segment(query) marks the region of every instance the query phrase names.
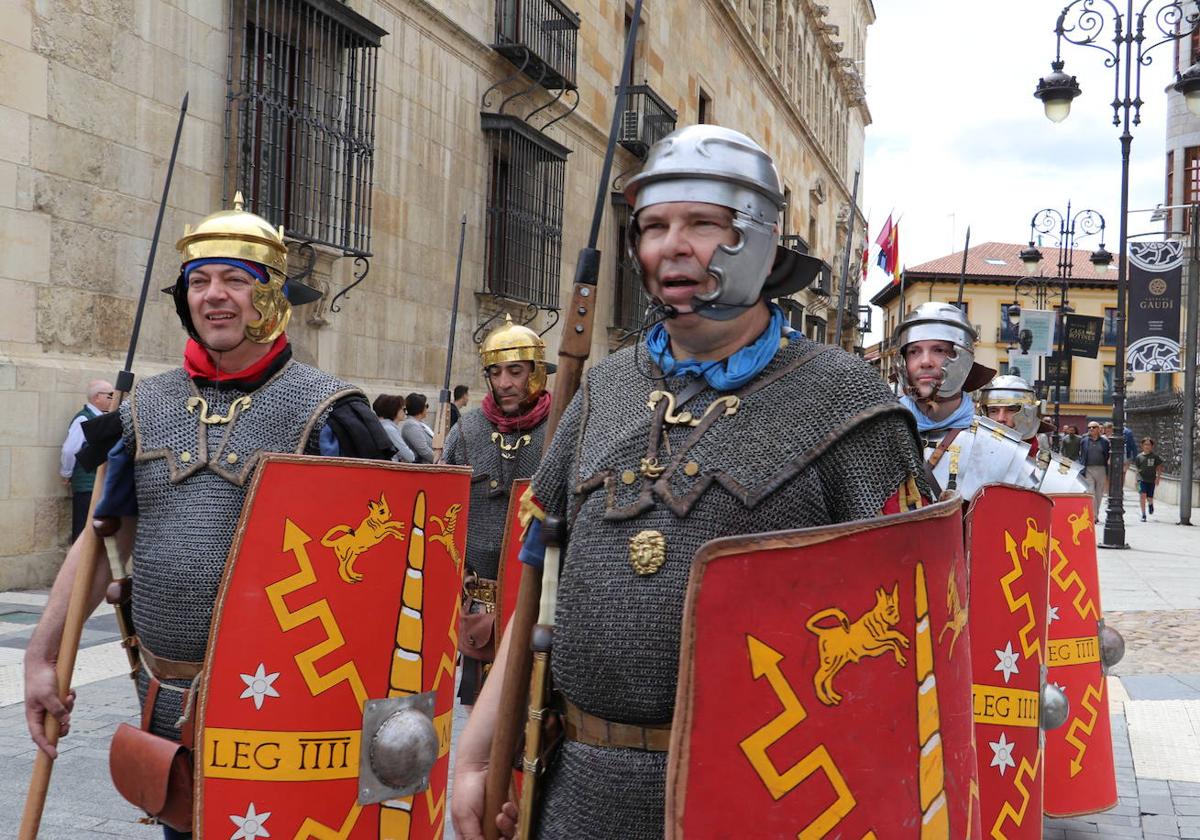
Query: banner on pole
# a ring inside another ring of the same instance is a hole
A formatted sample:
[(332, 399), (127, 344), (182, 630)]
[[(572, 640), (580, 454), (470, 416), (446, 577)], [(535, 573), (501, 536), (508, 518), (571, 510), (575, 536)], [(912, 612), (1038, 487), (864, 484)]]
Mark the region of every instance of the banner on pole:
[(1088, 358), (1097, 358), (1102, 336), (1104, 319), (1102, 317), (1073, 314), (1067, 314), (1066, 319), (1066, 348), (1069, 355)]
[(1048, 356), (1052, 354), (1054, 349), (1054, 328), (1056, 313), (1051, 310), (1042, 310), (1022, 309), (1018, 331), (1030, 330), (1033, 340), (1029, 350), (1030, 354), (1036, 356)]
[(1128, 366), (1132, 372), (1166, 372), (1182, 370), (1180, 351), (1180, 312), (1183, 247), (1179, 241), (1139, 242), (1130, 244), (1129, 305), (1127, 326)]
[(1019, 376), (1032, 385), (1037, 377), (1037, 357), (1031, 353), (1025, 354), (1015, 350), (1009, 352), (1007, 373), (1012, 373)]

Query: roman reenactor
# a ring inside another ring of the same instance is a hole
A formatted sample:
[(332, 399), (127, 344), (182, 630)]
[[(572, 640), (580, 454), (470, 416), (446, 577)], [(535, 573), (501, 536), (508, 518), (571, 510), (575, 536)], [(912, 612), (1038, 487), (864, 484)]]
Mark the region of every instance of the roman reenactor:
[[(136, 634), (125, 642), (140, 652), (136, 680), (144, 730), (162, 738), (190, 743), (192, 723), (190, 699), (203, 663), (215, 601), (245, 499), (261, 459), (268, 453), (324, 454), (358, 458), (386, 458), (393, 452), (361, 389), (294, 359), (286, 332), (293, 306), (317, 300), (318, 292), (286, 276), (287, 252), (282, 229), (243, 209), (240, 192), (232, 210), (216, 212), (185, 232), (176, 245), (182, 256), (179, 276), (169, 290), (187, 338), (181, 367), (141, 380), (117, 412), (92, 420), (87, 432), (90, 448), (108, 452), (108, 472), (95, 518), (113, 530), (124, 561), (132, 557), (132, 618)], [(54, 664), (76, 565), (81, 563), (82, 536), (68, 554), (25, 656), (27, 721), (33, 740), (52, 757), (55, 751), (43, 731), (47, 714), (57, 718), (64, 733), (69, 725), (72, 700), (59, 702)], [(98, 605), (111, 579), (110, 565), (98, 563), (86, 612)], [(170, 838), (191, 827), (191, 803), (188, 795), (183, 818), (163, 827)], [(123, 769), (114, 754), (114, 774)]]
[(979, 414), (970, 393), (986, 384), (996, 372), (975, 361), (973, 352), (979, 336), (962, 311), (953, 304), (932, 301), (921, 304), (904, 318), (896, 329), (895, 338), (903, 363), (898, 370), (904, 393), (900, 400), (912, 413), (923, 441), (927, 466), (941, 490), (955, 490), (968, 502), (979, 488), (988, 483), (1003, 483), (1015, 486), (1036, 488), (1041, 477), (1037, 463), (1029, 457), (1030, 447), (1005, 426)]
[(489, 387), (479, 408), (464, 413), (448, 434), (443, 458), (446, 463), (472, 466), (473, 471), (466, 555), (466, 568), (459, 639), (464, 661), (458, 697), (464, 705), (473, 706), (494, 653), (497, 582), (500, 575), (501, 552), (513, 480), (532, 477), (537, 468), (545, 442), (545, 423), (552, 401), (546, 378), (555, 366), (546, 362), (544, 341), (532, 330), (506, 317), (506, 323), (490, 333), (481, 345), (480, 358)]
[[(633, 214), (628, 245), (651, 302), (655, 320), (638, 342), (594, 365), (566, 412), (532, 484), (536, 510), (525, 540), (524, 559), (551, 568), (561, 555), (550, 667), (564, 724), (564, 742), (539, 784), (543, 792), (537, 813), (521, 813), (523, 836), (635, 840), (663, 837), (669, 745), (675, 713), (685, 596), (693, 559), (702, 545), (716, 538), (844, 522), (877, 516), (889, 503), (917, 507), (928, 494), (913, 422), (870, 368), (850, 354), (795, 333), (772, 298), (793, 293), (811, 281), (822, 265), (811, 258), (776, 251), (784, 192), (771, 156), (745, 134), (712, 124), (680, 128), (653, 147), (643, 168), (624, 189)], [(458, 746), (453, 818), (460, 838), (480, 837), (484, 782), (501, 681), (487, 681)], [(509, 803), (498, 822), (510, 834), (518, 813)], [(526, 757), (525, 790), (541, 766)], [(502, 667), (512, 634), (505, 632), (496, 665)], [(543, 605), (554, 594), (547, 573), (542, 585)], [(735, 707), (744, 699), (733, 695), (720, 701)], [(763, 590), (763, 598), (788, 597)]]
[[(966, 547), (972, 582), (970, 605), (975, 735), (979, 764), (980, 803), (985, 836), (1041, 837), (1043, 758), (1042, 739), (1065, 721), (1069, 706), (1061, 689), (1044, 678), (1047, 661), (1052, 500), (1034, 491), (1058, 484), (1058, 468), (1047, 478), (1047, 464), (1034, 458), (1028, 438), (1035, 437), (1041, 422), (1032, 389), (1016, 376), (991, 377), (992, 372), (973, 362), (976, 332), (958, 306), (929, 301), (919, 306), (898, 325), (895, 338), (904, 362), (900, 371), (906, 394), (901, 400), (912, 412), (924, 437), (926, 464), (942, 489), (958, 491), (967, 507)], [(982, 388), (981, 415), (968, 392)]]
[(1036, 460), (1044, 475), (1037, 488), (1046, 493), (1074, 493), (1086, 491), (1086, 485), (1080, 476), (1082, 467), (1045, 447), (1039, 446), (1038, 435), (1053, 431), (1053, 425), (1042, 416), (1042, 404), (1036, 397), (1034, 389), (1021, 377), (1009, 373), (995, 377), (979, 391), (979, 406), (982, 413), (992, 420), (1010, 428), (1030, 447), (1030, 456)]

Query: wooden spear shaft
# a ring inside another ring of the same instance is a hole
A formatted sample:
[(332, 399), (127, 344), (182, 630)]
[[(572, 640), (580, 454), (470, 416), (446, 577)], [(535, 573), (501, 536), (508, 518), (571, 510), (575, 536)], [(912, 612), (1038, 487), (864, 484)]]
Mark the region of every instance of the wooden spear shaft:
[[(624, 46), (623, 61), (587, 246), (580, 250), (570, 302), (560, 344), (552, 407), (547, 421), (546, 446), (550, 445), (561, 418), (580, 385), (585, 364), (589, 356), (596, 302), (600, 257), (597, 245), (609, 183), (618, 131), (632, 74), (632, 63), (644, 0), (636, 0)], [(490, 751), (482, 821), (482, 829), (487, 840), (498, 840), (499, 834), (495, 821), (508, 797), (517, 742), (527, 717), (533, 654), (530, 645), (541, 599), (543, 570), (525, 566), (522, 570), (514, 613), (510, 622), (507, 664), (503, 674), (492, 674), (491, 679), (502, 678), (495, 729)], [(548, 671), (549, 653), (547, 649), (543, 671)], [(535, 778), (525, 778), (525, 785), (535, 785)], [(527, 820), (533, 815), (523, 814), (521, 818)]]
[[(89, 596), (100, 558), (104, 549), (100, 538), (90, 525), (96, 505), (101, 494), (107, 470), (106, 462), (97, 469), (89, 507), (87, 524), (81, 535), (81, 553), (74, 577), (56, 665), (60, 701), (65, 703), (71, 688), (71, 681), (84, 623), (87, 617)], [(42, 750), (38, 748), (30, 781), (19, 833), (19, 840), (36, 840), (47, 795), (54, 760)], [(57, 717), (47, 714), (45, 718), (45, 735), (50, 744), (57, 745), (60, 735), (60, 726)]]

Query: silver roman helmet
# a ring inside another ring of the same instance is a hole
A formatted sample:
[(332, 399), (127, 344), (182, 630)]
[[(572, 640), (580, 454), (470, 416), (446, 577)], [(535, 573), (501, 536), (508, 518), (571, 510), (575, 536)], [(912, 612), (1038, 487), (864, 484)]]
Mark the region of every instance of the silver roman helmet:
[(1009, 406), (1017, 409), (1013, 422), (1013, 429), (1022, 440), (1029, 440), (1038, 433), (1041, 422), (1041, 404), (1037, 399), (1033, 388), (1020, 376), (1005, 374), (994, 378), (980, 390), (979, 403), (985, 414), (988, 408), (994, 406)]
[[(925, 302), (909, 313), (895, 329), (895, 342), (903, 359), (906, 346), (916, 341), (931, 340), (947, 341), (955, 347), (955, 353), (949, 357), (943, 368), (941, 382), (935, 396), (942, 398), (952, 398), (963, 390), (974, 364), (974, 349), (978, 336), (973, 326), (962, 311), (952, 304), (940, 302)], [(906, 364), (901, 364), (898, 369), (901, 382), (906, 392), (911, 393), (912, 385), (908, 380)]]
[(630, 263), (639, 271), (637, 214), (646, 206), (670, 202), (699, 202), (729, 207), (734, 213), (733, 227), (739, 236), (736, 245), (719, 245), (706, 270), (717, 280), (717, 290), (693, 298), (696, 313), (715, 320), (731, 319), (761, 298), (788, 295), (808, 285), (825, 265), (821, 260), (778, 246), (777, 222), (785, 205), (779, 176), (771, 157), (747, 135), (721, 126), (702, 124), (679, 128), (652, 146), (642, 170), (629, 180), (623, 194), (633, 210), (633, 223), (629, 227)]

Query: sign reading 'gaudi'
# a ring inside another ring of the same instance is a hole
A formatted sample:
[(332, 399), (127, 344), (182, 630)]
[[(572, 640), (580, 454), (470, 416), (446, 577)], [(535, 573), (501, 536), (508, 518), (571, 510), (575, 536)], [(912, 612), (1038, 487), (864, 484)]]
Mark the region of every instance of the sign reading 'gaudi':
[(1183, 248), (1179, 241), (1130, 243), (1129, 255), (1130, 279), (1129, 288), (1130, 296), (1127, 327), (1128, 365), (1132, 372), (1167, 372), (1180, 370), (1180, 309)]

